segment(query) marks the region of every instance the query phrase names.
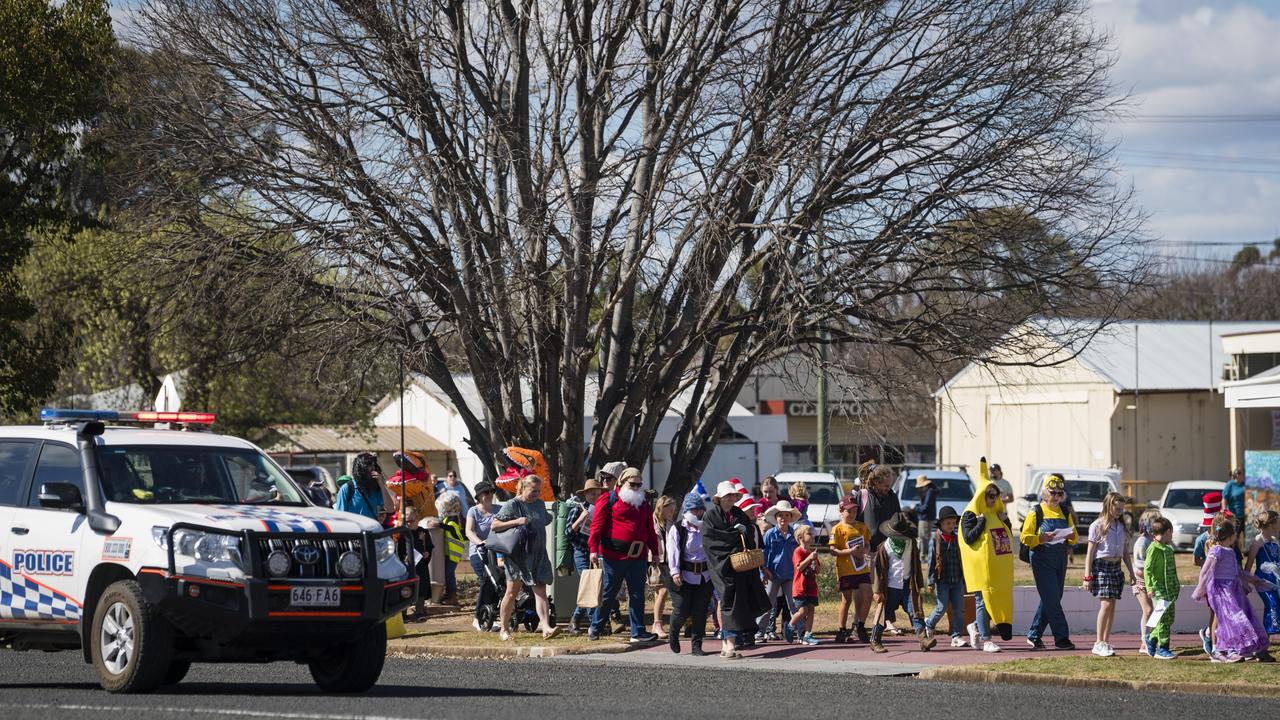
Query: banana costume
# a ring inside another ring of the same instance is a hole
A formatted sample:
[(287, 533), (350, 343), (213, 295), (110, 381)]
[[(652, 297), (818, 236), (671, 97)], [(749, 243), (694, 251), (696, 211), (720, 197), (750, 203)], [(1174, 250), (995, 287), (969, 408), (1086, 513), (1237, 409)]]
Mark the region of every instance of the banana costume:
[(976, 495), (965, 508), (961, 521), (963, 542), (959, 544), (965, 580), (969, 592), (981, 592), (995, 630), (1006, 641), (1012, 637), (1014, 558), (1013, 533), (1008, 521), (1003, 501), (997, 498), (992, 506), (986, 503), (985, 490), (991, 483), (987, 461), (984, 456), (980, 461)]

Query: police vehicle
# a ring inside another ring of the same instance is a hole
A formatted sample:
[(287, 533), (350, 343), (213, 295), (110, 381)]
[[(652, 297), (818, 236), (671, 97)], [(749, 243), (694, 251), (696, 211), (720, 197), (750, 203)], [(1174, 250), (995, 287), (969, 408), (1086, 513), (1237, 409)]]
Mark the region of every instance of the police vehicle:
[(207, 413), (43, 410), (43, 426), (0, 426), (0, 645), (17, 650), (80, 650), (107, 691), (144, 692), (181, 681), (193, 662), (305, 662), (319, 688), (332, 692), (362, 692), (373, 686), (381, 673), (386, 649), (385, 620), (414, 602), (418, 583), (398, 554), (395, 533), (364, 517), (315, 506), (284, 470), (252, 443), (207, 431), (215, 416)]

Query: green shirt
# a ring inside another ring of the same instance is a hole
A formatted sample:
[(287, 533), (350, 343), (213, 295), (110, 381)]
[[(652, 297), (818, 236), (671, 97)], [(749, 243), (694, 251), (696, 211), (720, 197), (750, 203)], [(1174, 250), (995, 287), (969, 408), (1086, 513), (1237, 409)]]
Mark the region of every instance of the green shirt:
[(1144, 566), (1144, 578), (1147, 590), (1151, 593), (1154, 598), (1172, 601), (1178, 597), (1180, 588), (1174, 556), (1173, 547), (1155, 541), (1147, 548)]

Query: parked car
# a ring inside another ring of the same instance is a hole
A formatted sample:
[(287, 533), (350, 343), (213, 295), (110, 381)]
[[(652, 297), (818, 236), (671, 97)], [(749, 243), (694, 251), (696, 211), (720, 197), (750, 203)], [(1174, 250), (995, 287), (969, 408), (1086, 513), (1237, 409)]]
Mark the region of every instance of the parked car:
[(840, 521), (838, 505), (846, 493), (840, 481), (832, 473), (806, 472), (785, 472), (774, 475), (784, 496), (792, 484), (798, 481), (804, 482), (809, 493), (809, 504), (806, 517), (815, 528), (815, 541), (820, 545), (826, 545), (832, 527)]
[(974, 483), (965, 471), (911, 467), (900, 471), (893, 490), (898, 495), (902, 509), (915, 508), (919, 501), (919, 497), (916, 487), (917, 478), (922, 475), (927, 476), (940, 489), (937, 507), (939, 511), (945, 506), (953, 508), (958, 514), (962, 514), (966, 506), (972, 499), (976, 491)]
[(1015, 531), (1019, 531), (1026, 516), (1040, 499), (1044, 481), (1050, 474), (1061, 474), (1065, 480), (1066, 500), (1070, 503), (1075, 514), (1077, 531), (1081, 545), (1087, 542), (1088, 528), (1101, 514), (1103, 498), (1110, 492), (1120, 492), (1120, 469), (1099, 469), (1044, 467), (1028, 467), (1027, 472), (1026, 494), (1016, 501), (1017, 509)]
[(1225, 484), (1220, 481), (1189, 480), (1172, 482), (1168, 484), (1160, 500), (1149, 505), (1159, 509), (1162, 515), (1173, 523), (1173, 544), (1176, 549), (1188, 551), (1192, 550), (1196, 539), (1201, 531), (1201, 523), (1204, 516), (1203, 497), (1207, 492), (1221, 491)]

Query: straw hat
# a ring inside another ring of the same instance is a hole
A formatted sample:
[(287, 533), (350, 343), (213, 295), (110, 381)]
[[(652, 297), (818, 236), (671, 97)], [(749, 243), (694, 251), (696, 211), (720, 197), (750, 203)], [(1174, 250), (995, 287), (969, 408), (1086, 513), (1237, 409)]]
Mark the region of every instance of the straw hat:
[(791, 516), (791, 520), (786, 521), (788, 525), (800, 519), (801, 513), (796, 509), (786, 500), (780, 500), (767, 510), (764, 515), (765, 521), (773, 525), (778, 525), (777, 516), (784, 514)]
[(592, 477), (586, 481), (581, 489), (576, 494), (585, 498), (588, 493), (593, 491), (597, 493), (603, 492), (605, 488), (602, 484)]

